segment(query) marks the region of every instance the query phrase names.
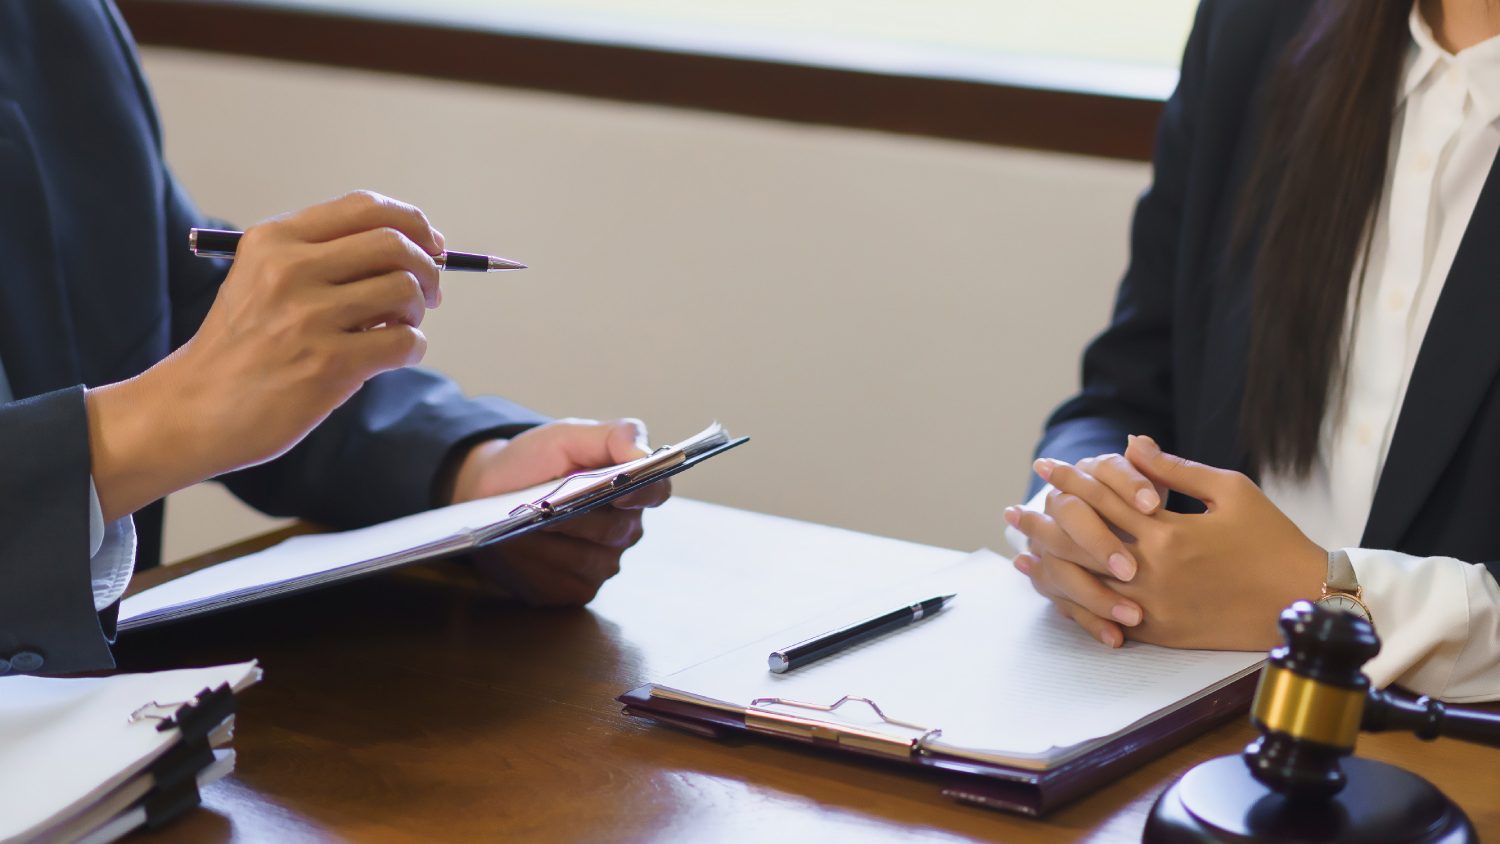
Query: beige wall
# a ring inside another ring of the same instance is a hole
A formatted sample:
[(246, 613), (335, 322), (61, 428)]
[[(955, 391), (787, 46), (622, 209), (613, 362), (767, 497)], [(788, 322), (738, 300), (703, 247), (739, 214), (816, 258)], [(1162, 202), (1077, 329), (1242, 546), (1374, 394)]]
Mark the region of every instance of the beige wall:
[[(444, 306), (428, 317), (429, 364), (450, 374), (472, 392), (498, 392), (552, 414), (644, 417), (658, 439), (680, 438), (716, 418), (755, 442), (681, 479), (683, 495), (957, 548), (1002, 545), (999, 510), (1020, 495), (1035, 437), (1046, 411), (1074, 387), (1080, 345), (1102, 325), (1123, 262), (1129, 207), (1149, 176), (1142, 165), (600, 102), (508, 90), (153, 49), (144, 54), (166, 128), (168, 158), (205, 210), (245, 223), (356, 187), (368, 187), (421, 204), (455, 247), (512, 254), (534, 265), (522, 275), (446, 278)], [(169, 560), (228, 541), (269, 524), (210, 486), (171, 499), (166, 544)]]

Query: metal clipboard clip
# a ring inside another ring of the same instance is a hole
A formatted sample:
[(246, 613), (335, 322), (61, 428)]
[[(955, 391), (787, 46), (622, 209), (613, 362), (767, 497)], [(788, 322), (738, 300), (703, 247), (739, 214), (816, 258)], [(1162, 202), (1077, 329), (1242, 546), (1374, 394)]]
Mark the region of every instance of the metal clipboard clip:
[(633, 483), (653, 476), (674, 467), (687, 459), (687, 451), (673, 444), (660, 447), (647, 456), (625, 464), (604, 469), (572, 474), (565, 478), (548, 493), (535, 501), (522, 504), (510, 511), (510, 517), (530, 512), (545, 518), (567, 512)]
[[(793, 738), (814, 743), (833, 744), (873, 753), (900, 758), (909, 758), (927, 751), (927, 743), (941, 735), (941, 729), (931, 728), (890, 717), (870, 698), (846, 695), (830, 705), (817, 704), (772, 697), (754, 699), (745, 711), (745, 723), (748, 730)], [(883, 723), (919, 732), (919, 737), (904, 739), (851, 725), (837, 724), (761, 708), (775, 705), (831, 713), (848, 703), (862, 703), (869, 707)]]

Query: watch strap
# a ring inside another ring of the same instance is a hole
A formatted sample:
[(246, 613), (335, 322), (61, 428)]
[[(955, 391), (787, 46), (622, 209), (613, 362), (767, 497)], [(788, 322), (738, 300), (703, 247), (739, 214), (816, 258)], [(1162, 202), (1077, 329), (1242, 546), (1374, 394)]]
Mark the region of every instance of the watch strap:
[(1354, 567), (1346, 551), (1337, 549), (1329, 552), (1325, 585), (1328, 590), (1342, 592), (1354, 595), (1359, 594), (1360, 588)]

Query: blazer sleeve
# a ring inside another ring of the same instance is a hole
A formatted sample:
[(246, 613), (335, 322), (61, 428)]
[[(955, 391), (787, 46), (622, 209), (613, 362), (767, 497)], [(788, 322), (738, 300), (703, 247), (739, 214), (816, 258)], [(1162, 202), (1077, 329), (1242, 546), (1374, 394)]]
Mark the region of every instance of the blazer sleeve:
[[(1153, 156), (1153, 182), (1137, 203), (1132, 222), (1129, 265), (1119, 287), (1110, 324), (1085, 350), (1080, 392), (1062, 404), (1050, 417), (1035, 455), (1071, 461), (1124, 449), (1127, 433), (1150, 433), (1169, 450), (1173, 447), (1172, 408), (1172, 337), (1173, 295), (1183, 209), (1192, 156), (1195, 121), (1215, 3), (1205, 1), (1200, 8), (1186, 47), (1178, 86), (1166, 103), (1158, 127)], [(1028, 498), (1042, 486), (1040, 478), (1032, 477)]]
[(94, 608), (89, 551), (89, 497), (90, 459), (84, 387), (78, 386), (0, 405), (0, 502), (27, 502), (25, 507), (0, 507), (0, 659), (0, 673), (67, 673), (110, 668), (114, 665), (99, 615)]

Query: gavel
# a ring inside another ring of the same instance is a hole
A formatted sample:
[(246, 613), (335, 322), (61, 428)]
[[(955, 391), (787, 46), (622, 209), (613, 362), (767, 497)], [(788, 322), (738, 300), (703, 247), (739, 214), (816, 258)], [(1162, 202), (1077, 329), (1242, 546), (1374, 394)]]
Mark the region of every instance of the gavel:
[(1394, 766), (1352, 756), (1359, 732), (1406, 731), (1428, 741), (1443, 736), (1489, 745), (1500, 745), (1500, 714), (1448, 705), (1425, 696), (1413, 700), (1373, 688), (1360, 668), (1381, 649), (1379, 640), (1369, 622), (1352, 614), (1300, 601), (1282, 612), (1278, 621), (1285, 643), (1272, 650), (1260, 678), (1251, 711), (1251, 723), (1260, 734), (1239, 756), (1225, 756), (1197, 766), (1157, 799), (1143, 838), (1150, 842), (1260, 841), (1478, 841), (1474, 828), (1462, 811), (1428, 781)]
[(1243, 757), (1255, 779), (1279, 793), (1295, 799), (1313, 800), (1328, 799), (1347, 785), (1340, 761), (1353, 752), (1358, 732), (1408, 731), (1427, 741), (1442, 735), (1488, 745), (1500, 745), (1500, 715), (1450, 706), (1432, 698), (1402, 699), (1386, 691), (1374, 690), (1360, 668), (1380, 650), (1380, 642), (1371, 625), (1359, 616), (1300, 601), (1283, 611), (1278, 620), (1286, 643), (1271, 651), (1252, 705), (1251, 721), (1261, 735), (1244, 750)]

